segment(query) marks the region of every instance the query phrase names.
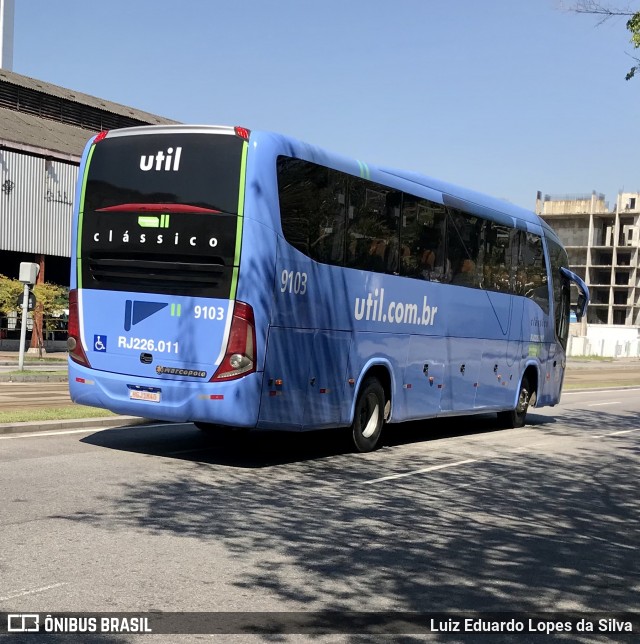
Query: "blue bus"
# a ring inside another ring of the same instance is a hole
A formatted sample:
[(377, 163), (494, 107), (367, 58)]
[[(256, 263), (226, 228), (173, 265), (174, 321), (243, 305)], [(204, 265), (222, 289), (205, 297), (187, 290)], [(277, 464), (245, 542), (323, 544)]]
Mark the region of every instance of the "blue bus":
[(533, 212), (420, 174), (375, 166), (341, 156), (279, 134), (236, 127), (170, 125), (104, 131), (88, 142), (81, 163), (73, 225), (69, 334), (69, 384), (72, 401), (125, 414), (176, 422), (191, 421), (205, 431), (247, 428), (294, 431), (348, 427), (356, 451), (372, 451), (379, 443), (383, 426), (417, 419), (495, 412), (503, 426), (523, 426), (528, 408), (557, 404), (562, 390), (573, 284), (577, 285), (575, 314), (585, 315), (589, 289), (569, 268), (567, 254), (551, 228)]

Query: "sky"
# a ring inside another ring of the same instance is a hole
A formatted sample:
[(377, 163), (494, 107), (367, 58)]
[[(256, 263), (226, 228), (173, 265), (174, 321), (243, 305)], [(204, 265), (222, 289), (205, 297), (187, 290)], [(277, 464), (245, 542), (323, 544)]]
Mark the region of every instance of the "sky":
[[(15, 0), (13, 72), (187, 123), (233, 125), (280, 132), (366, 162), (420, 172), (534, 209), (537, 190), (552, 196), (603, 193), (613, 208), (618, 191), (640, 192), (639, 131), (640, 78), (625, 82), (633, 51), (623, 17), (598, 25), (598, 18), (568, 12), (557, 0), (59, 0)], [(638, 11), (640, 1), (625, 2)]]

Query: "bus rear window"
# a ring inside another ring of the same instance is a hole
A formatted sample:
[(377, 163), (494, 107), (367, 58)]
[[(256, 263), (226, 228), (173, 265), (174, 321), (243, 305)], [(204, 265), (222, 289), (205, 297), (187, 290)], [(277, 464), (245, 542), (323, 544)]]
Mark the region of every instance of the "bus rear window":
[(239, 180), (243, 141), (236, 136), (190, 133), (121, 136), (107, 138), (96, 145), (90, 163), (84, 204), (86, 212), (92, 212), (102, 208), (130, 203), (163, 203), (186, 204), (219, 210), (228, 213), (237, 214)]
[(166, 133), (162, 134), (145, 134), (107, 138), (96, 145), (89, 165), (81, 227), (81, 266), (83, 287), (114, 290), (136, 290), (153, 293), (179, 293), (215, 297), (228, 297), (234, 262), (243, 141), (236, 136), (190, 133)]

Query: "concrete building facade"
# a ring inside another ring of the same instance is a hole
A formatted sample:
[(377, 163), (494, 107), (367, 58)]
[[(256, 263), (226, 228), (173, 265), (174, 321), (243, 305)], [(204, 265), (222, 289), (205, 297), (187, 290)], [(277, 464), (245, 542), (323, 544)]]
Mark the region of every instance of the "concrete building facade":
[(567, 249), (571, 269), (584, 279), (590, 290), (590, 302), (586, 321), (574, 335), (584, 338), (579, 344), (584, 348), (576, 353), (638, 356), (638, 334), (640, 330), (640, 192), (622, 192), (618, 194), (614, 208), (610, 208), (603, 195), (594, 192), (590, 195), (553, 197), (539, 193), (536, 202), (536, 212), (553, 227)]

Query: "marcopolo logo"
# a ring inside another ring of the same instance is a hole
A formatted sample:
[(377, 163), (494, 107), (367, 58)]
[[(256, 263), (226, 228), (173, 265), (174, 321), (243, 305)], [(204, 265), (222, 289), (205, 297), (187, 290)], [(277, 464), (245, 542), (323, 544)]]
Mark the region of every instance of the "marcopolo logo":
[(201, 370), (195, 370), (179, 368), (169, 367), (158, 365), (156, 368), (156, 373), (159, 375), (167, 374), (165, 375), (173, 375), (191, 377), (205, 378), (208, 372)]
[(150, 170), (161, 171), (178, 171), (180, 163), (182, 148), (178, 146), (175, 150), (171, 147), (165, 152), (161, 150), (154, 155), (142, 155), (140, 158), (140, 169), (145, 172)]

